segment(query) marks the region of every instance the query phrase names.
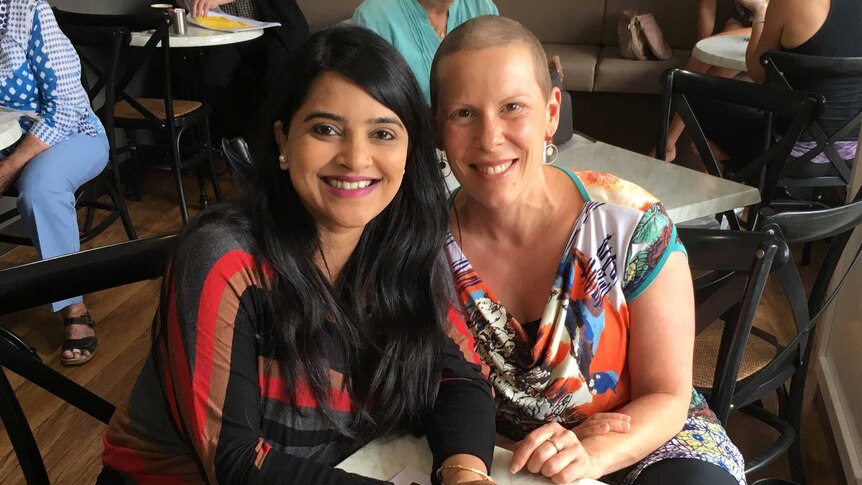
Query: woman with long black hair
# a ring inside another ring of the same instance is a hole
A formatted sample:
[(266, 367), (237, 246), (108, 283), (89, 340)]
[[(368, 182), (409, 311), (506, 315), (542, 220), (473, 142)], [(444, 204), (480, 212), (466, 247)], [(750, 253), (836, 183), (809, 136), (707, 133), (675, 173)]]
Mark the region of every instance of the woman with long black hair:
[(370, 440), (403, 425), (424, 427), (438, 469), (447, 485), (477, 481), (490, 467), (494, 438), (493, 405), (489, 384), (481, 375), (462, 320), (451, 306), (451, 281), (442, 251), (447, 226), (443, 179), (436, 165), (428, 115), (417, 83), (400, 54), (374, 33), (355, 27), (339, 27), (313, 35), (291, 63), (278, 113), (270, 122), (275, 134), (257, 156), (257, 180), (238, 202), (209, 209), (185, 229), (164, 282), (160, 311), (154, 329), (153, 350), (126, 404), (117, 410), (106, 434), (101, 483), (239, 483), (352, 484), (380, 483), (330, 467)]

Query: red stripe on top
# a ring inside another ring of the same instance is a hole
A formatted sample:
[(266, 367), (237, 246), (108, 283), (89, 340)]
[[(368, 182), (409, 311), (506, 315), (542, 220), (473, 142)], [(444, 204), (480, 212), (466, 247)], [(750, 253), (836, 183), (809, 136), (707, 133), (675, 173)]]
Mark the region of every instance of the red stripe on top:
[(465, 355), (465, 358), (469, 358), (473, 364), (481, 365), (482, 363), (475, 351), (475, 342), (471, 333), (467, 327), (461, 312), (456, 309), (454, 305), (450, 305), (449, 311), (447, 317), (459, 334), (465, 338), (468, 344), (468, 349), (469, 355)]
[[(284, 380), (277, 377), (265, 375), (259, 375), (259, 383), (262, 396), (280, 401), (287, 404), (293, 403), (294, 393), (289, 391)], [(310, 388), (306, 379), (302, 378), (296, 382), (295, 406), (306, 408), (314, 408), (318, 407), (318, 403), (311, 392)], [(351, 404), (350, 396), (345, 390), (332, 388), (329, 393), (329, 407), (335, 411), (349, 412), (353, 410)]]
[[(192, 410), (194, 405), (192, 383), (187, 357), (183, 344), (182, 334), (177, 312), (174, 282), (170, 283), (169, 293), (167, 330), (168, 334), (168, 355), (164, 366), (166, 370), (167, 388), (175, 390), (178, 395), (174, 396), (178, 408), (181, 400), (184, 409)], [(179, 429), (183, 429), (184, 416), (179, 412), (173, 417)], [(197, 422), (193, 420), (192, 424), (198, 426)]]
[(254, 267), (253, 256), (241, 250), (232, 250), (224, 255), (215, 263), (205, 279), (202, 289), (198, 307), (195, 355), (195, 370), (192, 379), (195, 395), (199, 397), (194, 402), (194, 412), (197, 428), (197, 441), (203, 442), (207, 419), (207, 405), (209, 400), (214, 364), (214, 353), (216, 330), (216, 324), (223, 295), (233, 276), (237, 273)]
[(108, 439), (106, 434), (103, 438), (104, 451), (102, 457), (102, 462), (116, 470), (122, 470), (130, 475), (138, 485), (189, 485), (189, 483), (176, 476), (153, 473), (147, 469), (152, 466), (152, 462), (146, 460), (140, 456), (137, 450), (127, 448), (114, 445)]

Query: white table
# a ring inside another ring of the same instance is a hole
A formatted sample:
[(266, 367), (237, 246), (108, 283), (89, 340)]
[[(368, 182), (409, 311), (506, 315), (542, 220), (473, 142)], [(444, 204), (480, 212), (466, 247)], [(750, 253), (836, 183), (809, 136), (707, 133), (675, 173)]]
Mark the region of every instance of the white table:
[(611, 173), (623, 179), (637, 184), (657, 197), (661, 201), (674, 222), (678, 223), (716, 214), (729, 210), (758, 203), (760, 199), (759, 191), (755, 188), (653, 158), (602, 142), (591, 140), (577, 136), (561, 149), (557, 164), (576, 170), (587, 170)]
[(745, 56), (749, 40), (749, 34), (742, 34), (738, 35), (718, 35), (701, 39), (695, 46), (692, 53), (693, 57), (703, 62), (711, 65), (735, 70), (743, 72), (747, 72)]
[[(373, 441), (336, 466), (346, 471), (381, 480), (389, 480), (405, 468), (410, 468), (424, 474), (430, 473), (432, 466), (432, 456), (425, 437), (416, 437), (409, 435), (403, 435)], [(527, 471), (523, 471), (516, 475), (509, 474), (508, 467), (511, 460), (512, 452), (498, 446), (495, 451), (491, 474), (498, 485), (552, 485), (551, 481), (541, 476), (534, 475)], [(571, 485), (603, 485), (599, 481), (587, 479), (575, 480)]]
[(0, 125), (0, 150), (4, 149), (14, 144), (23, 135), (18, 120), (12, 120)]
[[(239, 43), (246, 42), (257, 38), (263, 35), (263, 30), (256, 30), (233, 33), (229, 32), (224, 32), (201, 28), (193, 25), (187, 25), (186, 30), (186, 34), (182, 36), (177, 36), (171, 35), (170, 40), (170, 48), (198, 48)], [(136, 47), (144, 47), (154, 31), (132, 32), (130, 45)]]

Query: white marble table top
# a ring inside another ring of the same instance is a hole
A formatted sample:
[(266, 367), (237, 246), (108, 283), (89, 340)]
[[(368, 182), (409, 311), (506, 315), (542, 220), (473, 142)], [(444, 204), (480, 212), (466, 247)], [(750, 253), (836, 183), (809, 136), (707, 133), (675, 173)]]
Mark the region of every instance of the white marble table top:
[(19, 122), (17, 120), (13, 120), (0, 125), (0, 150), (7, 148), (13, 144), (21, 137), (22, 133)]
[(749, 40), (749, 35), (717, 35), (700, 40), (695, 46), (692, 53), (693, 57), (705, 63), (715, 66), (747, 72), (745, 56)]
[(716, 214), (739, 207), (743, 207), (758, 203), (760, 199), (759, 191), (755, 188), (662, 161), (612, 145), (577, 136), (563, 147), (556, 163), (573, 169), (606, 172), (639, 185), (660, 199), (674, 222), (678, 223)]
[[(417, 437), (409, 435), (403, 435), (376, 440), (362, 448), (339, 464), (337, 468), (368, 477), (384, 480), (389, 480), (405, 468), (411, 468), (422, 473), (430, 473), (432, 465), (432, 456), (425, 437)], [(552, 485), (551, 481), (545, 477), (533, 475), (525, 470), (513, 476), (507, 469), (511, 460), (512, 452), (498, 446), (495, 451), (492, 469), (490, 474), (498, 485)], [(603, 485), (598, 480), (582, 479), (571, 483), (570, 485)]]
[[(187, 25), (186, 30), (186, 34), (182, 36), (171, 35), (169, 44), (171, 48), (195, 48), (231, 44), (245, 42), (255, 39), (263, 35), (263, 29), (233, 33), (231, 32), (224, 32), (201, 28), (193, 25)], [(152, 35), (153, 31), (145, 31), (141, 32), (132, 32), (130, 46), (141, 47), (145, 46)]]

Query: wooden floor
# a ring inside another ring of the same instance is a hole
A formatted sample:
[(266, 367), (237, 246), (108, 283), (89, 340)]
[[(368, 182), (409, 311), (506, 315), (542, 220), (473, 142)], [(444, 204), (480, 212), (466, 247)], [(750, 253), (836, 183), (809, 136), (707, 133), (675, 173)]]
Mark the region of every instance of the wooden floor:
[[(78, 368), (65, 368), (59, 364), (62, 331), (60, 320), (45, 307), (0, 317), (0, 324), (16, 333), (37, 348), (40, 356), (47, 364), (112, 402), (117, 403), (126, 399), (149, 348), (149, 329), (157, 303), (158, 281), (148, 281), (87, 295), (86, 302), (98, 324), (99, 351), (91, 362)], [(26, 413), (42, 452), (52, 483), (76, 485), (93, 483), (100, 469), (101, 439), (105, 426), (9, 372), (9, 377)], [(804, 439), (809, 480), (812, 485), (836, 485), (844, 483), (822, 402), (815, 392), (813, 372), (805, 418)], [(144, 201), (128, 203), (140, 237), (176, 230), (180, 225), (180, 217), (170, 173), (153, 173), (146, 175)], [(743, 417), (734, 417), (729, 426), (732, 437), (746, 455), (753, 455), (771, 436), (767, 429)], [(789, 340), (791, 328), (776, 328), (774, 322), (790, 323), (784, 316), (783, 297), (775, 286), (770, 286), (764, 301), (759, 325)], [(0, 428), (0, 485), (23, 483), (23, 477), (7, 436)], [(0, 269), (35, 259), (33, 249), (20, 247), (0, 258)], [(126, 239), (121, 225), (118, 221), (86, 247), (93, 247), (122, 241)], [(763, 476), (788, 477), (787, 464), (784, 460), (772, 466)], [(190, 178), (186, 181), (188, 201), (197, 201), (196, 181)], [(223, 187), (228, 193), (232, 192), (227, 177), (222, 177)]]

